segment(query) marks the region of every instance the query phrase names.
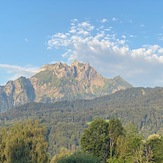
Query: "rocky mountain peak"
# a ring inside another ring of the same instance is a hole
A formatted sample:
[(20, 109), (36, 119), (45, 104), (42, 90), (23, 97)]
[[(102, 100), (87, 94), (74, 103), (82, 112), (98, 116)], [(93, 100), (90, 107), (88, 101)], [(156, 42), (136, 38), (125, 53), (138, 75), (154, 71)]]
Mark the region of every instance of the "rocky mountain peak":
[(89, 63), (84, 63), (86, 64), (82, 63), (78, 62), (80, 61), (75, 60), (70, 66), (74, 74), (73, 76), (79, 81), (86, 80), (90, 80), (98, 73), (93, 69), (95, 68), (91, 67)]
[(4, 87), (0, 87), (0, 111), (4, 111), (15, 106), (23, 104), (30, 102), (45, 102), (51, 103), (60, 100), (88, 99), (101, 96), (110, 94), (120, 90), (128, 88), (133, 87), (119, 76), (112, 79), (109, 79), (104, 77), (98, 73), (96, 71), (93, 67), (91, 67), (89, 63), (81, 63), (76, 60), (70, 65), (65, 64), (67, 63), (58, 62), (60, 63), (50, 64), (44, 65), (35, 75), (28, 79), (24, 77), (21, 77), (14, 81), (9, 81)]
[(71, 63), (70, 67), (75, 67), (79, 69), (87, 69), (91, 66), (90, 65), (89, 63), (85, 63), (85, 64), (80, 62), (76, 60), (75, 59), (73, 63), (72, 61), (72, 65)]
[(79, 62), (78, 60), (74, 60), (71, 64), (71, 66), (77, 66), (78, 67), (80, 65), (84, 65), (84, 64)]

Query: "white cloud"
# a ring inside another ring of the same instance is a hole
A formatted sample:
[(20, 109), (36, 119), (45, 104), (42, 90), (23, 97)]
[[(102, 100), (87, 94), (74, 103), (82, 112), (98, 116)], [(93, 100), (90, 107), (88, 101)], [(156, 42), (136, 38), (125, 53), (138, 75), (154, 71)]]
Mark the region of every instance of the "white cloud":
[(135, 58), (141, 58), (141, 60), (144, 60), (148, 62), (157, 63), (162, 63), (163, 65), (163, 56), (162, 54), (163, 48), (159, 47), (161, 46), (155, 45), (150, 45), (152, 46), (147, 45), (141, 48), (132, 50), (131, 52), (131, 56)]
[(130, 39), (131, 38), (137, 37), (134, 35), (129, 35)]
[(126, 39), (126, 36), (124, 35), (121, 36), (123, 37), (121, 38)]
[(0, 64), (0, 69), (1, 69), (5, 70), (9, 75), (10, 73), (10, 76), (9, 80), (14, 80), (21, 76), (28, 77), (29, 77), (35, 74), (38, 70), (38, 68), (34, 67), (28, 67), (30, 66), (23, 67), (15, 65), (4, 64)]
[[(162, 71), (163, 67), (163, 48), (157, 45), (146, 45), (136, 49), (131, 49), (127, 43), (128, 39), (126, 35), (121, 35), (121, 38), (118, 38), (116, 34), (106, 29), (108, 28), (108, 24), (104, 25), (102, 22), (103, 28), (97, 28), (89, 22), (80, 22), (77, 20), (72, 22), (69, 33), (60, 33), (54, 34), (48, 42), (49, 48), (65, 48), (65, 52), (62, 56), (67, 58), (67, 62), (71, 62), (75, 59), (84, 62), (88, 62), (100, 72), (108, 77), (112, 77), (116, 75), (120, 75), (130, 82), (136, 85), (140, 85), (153, 86), (156, 82), (158, 86), (159, 85), (158, 81), (162, 81), (159, 83), (162, 84), (163, 79), (163, 75)], [(130, 34), (129, 38), (137, 36), (131, 35)], [(115, 17), (113, 21), (117, 20)], [(70, 31), (73, 29), (73, 32)]]
[(104, 23), (108, 22), (108, 20), (107, 19), (103, 19), (99, 22)]

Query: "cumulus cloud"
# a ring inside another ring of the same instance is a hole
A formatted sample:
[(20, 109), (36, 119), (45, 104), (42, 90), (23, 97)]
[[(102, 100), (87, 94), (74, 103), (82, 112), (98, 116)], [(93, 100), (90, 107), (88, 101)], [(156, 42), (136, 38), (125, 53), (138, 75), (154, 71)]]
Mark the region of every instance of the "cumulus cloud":
[(23, 67), (15, 65), (4, 64), (0, 64), (0, 69), (4, 70), (9, 74), (10, 74), (9, 80), (14, 80), (21, 76), (28, 77), (32, 76), (34, 74), (38, 71), (38, 68), (34, 67), (28, 67), (30, 66)]
[[(118, 38), (117, 34), (113, 33), (112, 28), (109, 30), (105, 30), (108, 29), (109, 24), (101, 22), (103, 27), (104, 28), (98, 28), (94, 25), (92, 25), (89, 21), (81, 22), (76, 19), (72, 20), (70, 30), (66, 33), (58, 33), (54, 34), (48, 42), (48, 47), (52, 49), (53, 48), (58, 49), (56, 48), (61, 48), (65, 49), (65, 52), (62, 56), (66, 58), (68, 63), (71, 63), (74, 59), (78, 59), (80, 61), (84, 62), (88, 62), (106, 77), (112, 77), (118, 75), (120, 75), (130, 82), (134, 85), (139, 86), (154, 86), (157, 82), (157, 85), (163, 85), (163, 75), (162, 71), (163, 67), (163, 48), (157, 45), (145, 45), (139, 48), (135, 49), (131, 49), (127, 43), (129, 38), (136, 36), (130, 34), (128, 39), (127, 36), (123, 35), (119, 38)], [(117, 19), (113, 17), (112, 21), (117, 21)]]

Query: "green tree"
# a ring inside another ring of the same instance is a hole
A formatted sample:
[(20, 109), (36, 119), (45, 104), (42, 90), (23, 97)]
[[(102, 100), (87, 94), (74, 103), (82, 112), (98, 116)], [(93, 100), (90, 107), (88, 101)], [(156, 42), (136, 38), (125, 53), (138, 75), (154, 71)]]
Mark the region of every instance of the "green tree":
[(99, 157), (102, 161), (106, 162), (108, 159), (112, 159), (115, 156), (116, 152), (116, 145), (118, 137), (124, 134), (124, 128), (122, 127), (122, 123), (117, 119), (112, 119), (108, 121), (106, 121), (102, 119), (98, 119), (98, 120), (93, 121), (88, 128), (88, 129), (85, 130), (84, 133), (81, 138), (81, 147), (83, 152), (92, 154), (97, 157)]
[(122, 124), (119, 119), (111, 119), (110, 121), (109, 119), (109, 124), (108, 128), (109, 132), (108, 133), (109, 138), (109, 142), (110, 158), (112, 158), (115, 154), (116, 144), (118, 137), (124, 134), (124, 127), (123, 129)]
[(163, 161), (163, 137), (161, 137), (161, 136), (157, 134), (152, 134), (154, 135), (150, 135), (147, 140), (146, 145), (147, 149), (151, 149), (149, 150), (152, 151), (152, 158), (151, 156), (150, 160), (155, 162), (158, 163), (162, 163)]
[(46, 130), (45, 127), (41, 126), (38, 121), (27, 121), (24, 123), (16, 124), (11, 127), (8, 127), (1, 130), (0, 139), (0, 159), (2, 163), (4, 162), (9, 163), (42, 163), (49, 162), (48, 156), (47, 153), (47, 149), (48, 145), (45, 139)]
[(138, 161), (136, 162), (141, 162), (143, 155), (142, 139), (141, 137), (138, 133), (136, 129), (133, 125), (128, 125), (125, 130), (125, 134), (122, 135), (118, 137), (116, 145), (116, 156), (119, 160), (123, 160), (125, 162), (129, 162), (127, 163), (134, 162), (136, 160)]
[(97, 119), (90, 123), (89, 127), (84, 132), (81, 138), (81, 148), (83, 152), (87, 153), (92, 154), (92, 155), (97, 157), (104, 161), (108, 158), (109, 154), (109, 148), (108, 144), (109, 142), (108, 131), (108, 127), (109, 123), (102, 119)]
[(99, 163), (100, 162), (99, 159), (93, 156), (88, 154), (84, 154), (80, 152), (78, 152), (71, 155), (67, 156), (66, 156), (57, 161), (57, 163)]
[(58, 154), (57, 154), (51, 159), (50, 163), (57, 163), (58, 161), (59, 160), (65, 156), (67, 156), (71, 155), (71, 151), (65, 148), (61, 148)]

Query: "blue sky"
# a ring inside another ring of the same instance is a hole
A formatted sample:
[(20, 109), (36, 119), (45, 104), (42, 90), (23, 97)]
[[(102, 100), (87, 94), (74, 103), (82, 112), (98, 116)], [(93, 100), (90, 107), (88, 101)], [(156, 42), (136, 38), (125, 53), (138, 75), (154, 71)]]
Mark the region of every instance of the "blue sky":
[(163, 2), (162, 0), (153, 1), (143, 0), (96, 0), (98, 1), (90, 0), (42, 0), (36, 1), (6, 0), (0, 2), (0, 85), (4, 85), (9, 80), (14, 80), (21, 76), (31, 77), (39, 68), (45, 64), (54, 63), (60, 61), (70, 64), (75, 58), (82, 62), (88, 62), (100, 73), (104, 76), (110, 78), (119, 75), (135, 86), (153, 87), (158, 86), (163, 86), (163, 18), (162, 20), (163, 12), (162, 8)]

